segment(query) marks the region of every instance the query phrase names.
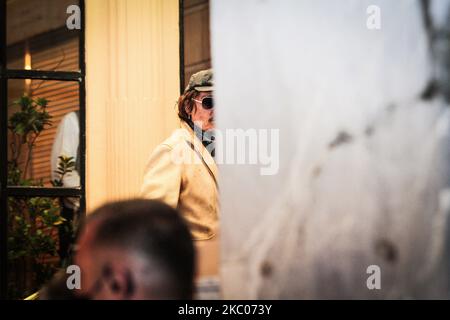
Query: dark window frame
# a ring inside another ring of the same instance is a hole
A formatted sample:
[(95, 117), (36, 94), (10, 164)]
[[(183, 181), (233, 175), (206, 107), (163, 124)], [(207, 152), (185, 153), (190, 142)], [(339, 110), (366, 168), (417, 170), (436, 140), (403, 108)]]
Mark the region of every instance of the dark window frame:
[[(79, 72), (51, 71), (29, 70), (9, 70), (7, 67), (7, 49), (6, 45), (7, 33), (7, 9), (6, 0), (0, 0), (0, 164), (0, 276), (0, 299), (6, 299), (7, 295), (8, 271), (8, 265), (7, 261), (8, 253), (7, 241), (8, 235), (8, 197), (15, 196), (19, 196), (34, 197), (38, 196), (47, 197), (64, 197), (73, 196), (80, 197), (80, 214), (85, 215), (86, 202), (85, 194), (86, 130), (85, 122), (86, 116), (86, 100), (85, 77), (86, 73), (85, 56), (85, 0), (79, 0), (79, 4), (81, 13), (81, 28), (79, 36)], [(8, 134), (7, 124), (8, 122), (8, 79), (34, 79), (67, 81), (78, 82), (79, 88), (80, 142), (79, 146), (80, 154), (80, 188), (63, 188), (25, 187), (7, 186)]]
[(184, 0), (179, 0), (179, 44), (180, 66), (180, 95), (182, 95), (184, 91), (185, 76), (184, 73), (185, 75), (184, 48)]

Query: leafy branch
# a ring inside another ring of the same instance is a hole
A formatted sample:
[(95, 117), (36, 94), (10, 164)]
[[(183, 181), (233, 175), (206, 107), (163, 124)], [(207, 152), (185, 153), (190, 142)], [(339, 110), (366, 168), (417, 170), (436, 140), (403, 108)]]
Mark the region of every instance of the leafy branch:
[[(60, 214), (61, 209), (57, 198), (40, 197), (24, 198), (9, 197), (8, 202), (8, 262), (9, 268), (12, 272), (8, 284), (8, 294), (10, 298), (20, 298), (37, 289), (51, 277), (55, 269), (54, 259), (57, 255), (58, 244), (56, 234), (59, 228), (66, 226), (67, 222)], [(8, 127), (11, 134), (10, 153), (8, 164), (8, 185), (19, 186), (34, 186), (43, 187), (42, 180), (36, 181), (28, 177), (28, 172), (32, 157), (32, 152), (37, 139), (43, 131), (52, 125), (52, 117), (47, 111), (48, 100), (41, 98), (33, 99), (25, 95), (13, 103), (21, 108), (9, 118)], [(59, 177), (50, 183), (61, 185), (65, 174), (74, 170), (75, 165), (73, 158), (62, 157), (57, 171)], [(23, 153), (24, 148), (27, 153), (24, 160)]]
[(13, 134), (13, 141), (10, 146), (12, 153), (12, 160), (11, 160), (13, 167), (18, 167), (22, 149), (22, 145), (26, 145), (27, 149), (27, 155), (22, 175), (22, 179), (26, 179), (29, 166), (32, 154), (32, 149), (34, 148), (36, 140), (44, 129), (52, 125), (51, 116), (46, 110), (48, 102), (45, 98), (39, 98), (35, 100), (24, 94), (20, 99), (13, 103), (20, 106), (20, 110), (12, 115), (9, 120), (8, 128)]
[(58, 179), (55, 179), (51, 181), (52, 185), (56, 187), (60, 187), (64, 186), (63, 180), (65, 175), (68, 173), (72, 172), (75, 170), (76, 164), (73, 157), (59, 156), (58, 159), (58, 168), (54, 172), (58, 174), (59, 175)]

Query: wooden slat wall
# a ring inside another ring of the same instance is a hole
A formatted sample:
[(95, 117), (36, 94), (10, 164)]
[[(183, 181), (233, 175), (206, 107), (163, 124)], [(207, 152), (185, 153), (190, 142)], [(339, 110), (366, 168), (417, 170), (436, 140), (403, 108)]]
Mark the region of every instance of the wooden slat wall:
[(176, 113), (175, 104), (179, 95), (179, 4), (178, 0), (97, 0), (86, 2), (86, 104), (86, 203), (88, 212), (107, 201), (139, 197), (145, 167), (151, 152), (178, 127), (179, 123)]
[[(68, 15), (66, 12), (67, 7), (71, 5), (79, 5), (79, 0), (41, 0), (37, 1), (27, 0), (7, 0), (7, 7), (8, 14), (7, 25), (7, 45), (9, 46), (15, 43), (19, 43), (40, 34), (44, 34), (48, 32), (65, 26)], [(67, 29), (65, 33), (69, 33)]]
[[(50, 186), (51, 174), (51, 166), (50, 161), (52, 147), (59, 123), (66, 114), (79, 109), (79, 88), (78, 83), (74, 82), (33, 80), (31, 84), (32, 94), (33, 98), (45, 98), (49, 101), (48, 110), (52, 116), (53, 125), (42, 133), (36, 141), (36, 145), (33, 152), (31, 166), (31, 174), (34, 179), (43, 179), (45, 186)], [(43, 70), (66, 70), (70, 71), (78, 69), (78, 38), (73, 39), (54, 47), (32, 53), (32, 68)]]
[[(72, 71), (78, 71), (78, 38), (73, 36), (73, 39), (55, 46), (52, 46), (43, 50), (35, 49), (32, 48), (31, 52), (32, 58), (32, 68), (39, 70)], [(66, 36), (67, 38), (68, 34), (63, 34), (59, 36)]]

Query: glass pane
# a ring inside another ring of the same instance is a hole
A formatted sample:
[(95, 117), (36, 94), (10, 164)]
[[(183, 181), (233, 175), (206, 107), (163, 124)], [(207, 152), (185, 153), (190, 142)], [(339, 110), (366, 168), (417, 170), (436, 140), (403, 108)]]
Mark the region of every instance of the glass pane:
[(79, 122), (78, 118), (79, 102), (79, 86), (78, 82), (61, 81), (27, 80), (8, 80), (8, 87), (8, 185), (12, 186), (71, 187), (80, 187), (79, 168)]
[(185, 86), (188, 82), (191, 75), (201, 70), (211, 68), (211, 59), (209, 19), (210, 12), (209, 7), (209, 0), (185, 0), (183, 13), (184, 21), (184, 68)]
[(67, 8), (71, 5), (78, 5), (79, 1), (69, 0), (40, 0), (38, 4), (35, 0), (16, 0), (12, 1), (7, 1), (7, 49), (8, 63), (7, 67), (10, 69), (27, 69), (53, 71), (79, 71), (78, 55), (78, 42), (80, 31), (77, 29), (69, 30), (66, 24), (67, 18), (71, 22), (72, 14), (67, 14)]
[(72, 247), (79, 220), (77, 205), (79, 198), (66, 198), (34, 197), (30, 198), (10, 197), (8, 203), (8, 299), (23, 299), (40, 289), (52, 276), (57, 270), (69, 264)]

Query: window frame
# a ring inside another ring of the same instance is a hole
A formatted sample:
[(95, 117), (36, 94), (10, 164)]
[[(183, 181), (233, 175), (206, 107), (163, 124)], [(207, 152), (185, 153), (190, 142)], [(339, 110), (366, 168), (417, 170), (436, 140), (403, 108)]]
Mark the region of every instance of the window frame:
[[(0, 0), (0, 122), (0, 164), (0, 208), (0, 299), (5, 300), (7, 296), (8, 274), (8, 248), (7, 244), (8, 234), (8, 197), (80, 197), (80, 214), (84, 217), (86, 208), (85, 185), (86, 143), (86, 97), (85, 78), (86, 74), (85, 53), (85, 0), (79, 0), (79, 4), (81, 16), (81, 27), (78, 46), (79, 54), (79, 72), (8, 69), (6, 39), (7, 41), (7, 0)], [(79, 141), (80, 159), (80, 188), (48, 187), (20, 187), (7, 185), (8, 140), (8, 103), (8, 83), (9, 79), (29, 79), (52, 80), (77, 82), (79, 87), (79, 109), (80, 131)]]

